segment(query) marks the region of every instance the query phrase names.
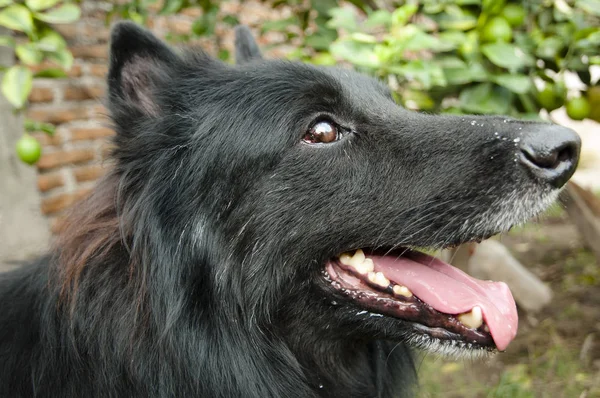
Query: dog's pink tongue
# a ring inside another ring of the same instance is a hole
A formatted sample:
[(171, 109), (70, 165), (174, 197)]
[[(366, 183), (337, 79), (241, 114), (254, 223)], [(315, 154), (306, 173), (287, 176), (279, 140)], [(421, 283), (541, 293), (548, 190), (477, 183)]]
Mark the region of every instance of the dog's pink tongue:
[(381, 272), (389, 279), (408, 288), (421, 300), (440, 312), (455, 315), (470, 311), (474, 306), (478, 306), (482, 309), (483, 317), (490, 331), (491, 336), (499, 350), (504, 350), (516, 336), (518, 324), (518, 317), (515, 302), (507, 285), (502, 282), (483, 281), (471, 277), (460, 270), (438, 259), (419, 252), (412, 251), (400, 257), (390, 256), (371, 256), (375, 265), (375, 270)]

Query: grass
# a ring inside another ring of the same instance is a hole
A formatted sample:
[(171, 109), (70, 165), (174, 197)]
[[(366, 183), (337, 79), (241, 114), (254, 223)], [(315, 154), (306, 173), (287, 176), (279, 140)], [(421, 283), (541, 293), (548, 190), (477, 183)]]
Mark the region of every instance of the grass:
[(428, 354), (419, 366), (420, 382), (419, 398), (442, 397), (473, 398), (477, 397), (494, 398), (574, 397), (600, 397), (600, 374), (594, 374), (594, 370), (582, 364), (579, 358), (579, 350), (571, 346), (553, 330), (538, 330), (541, 335), (528, 337), (531, 345), (522, 355), (510, 357), (510, 362), (503, 363), (502, 353), (487, 362), (462, 363), (440, 359)]

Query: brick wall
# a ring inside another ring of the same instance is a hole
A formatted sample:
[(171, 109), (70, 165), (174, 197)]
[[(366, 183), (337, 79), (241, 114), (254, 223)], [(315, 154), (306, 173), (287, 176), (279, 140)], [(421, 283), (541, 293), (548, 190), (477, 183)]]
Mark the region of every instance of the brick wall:
[[(82, 5), (82, 19), (75, 24), (55, 26), (57, 30), (66, 38), (76, 61), (65, 79), (36, 79), (29, 100), (28, 117), (40, 121), (57, 124), (56, 134), (51, 137), (43, 133), (34, 134), (43, 144), (43, 154), (38, 164), (38, 188), (42, 194), (41, 211), (50, 221), (51, 229), (55, 231), (70, 206), (89, 193), (98, 178), (105, 174), (110, 165), (106, 159), (110, 148), (109, 139), (115, 132), (111, 131), (106, 109), (102, 104), (106, 89), (105, 78), (107, 71), (109, 27), (105, 23), (109, 2), (94, 0), (83, 0)], [(256, 29), (262, 21), (289, 17), (290, 10), (272, 10), (265, 2), (255, 1), (227, 1), (222, 3), (222, 11), (236, 15), (240, 22)], [(192, 23), (202, 13), (199, 8), (185, 10), (176, 16), (154, 16), (148, 19), (148, 27), (160, 37), (166, 37), (169, 32), (177, 34), (189, 33)], [(233, 39), (231, 26), (217, 26), (215, 37), (199, 40), (197, 44), (214, 54), (217, 40), (231, 51)], [(284, 38), (274, 32), (257, 39), (263, 46), (269, 44), (268, 56), (280, 57), (291, 49), (280, 44)], [(42, 69), (50, 65), (43, 65), (38, 69)]]

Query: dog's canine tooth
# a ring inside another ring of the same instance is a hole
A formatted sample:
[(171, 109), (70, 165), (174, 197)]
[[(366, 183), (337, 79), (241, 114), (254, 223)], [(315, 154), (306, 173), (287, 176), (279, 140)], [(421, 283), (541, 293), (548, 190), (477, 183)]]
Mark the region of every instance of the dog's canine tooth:
[(483, 323), (482, 311), (479, 306), (476, 306), (469, 312), (458, 315), (458, 320), (466, 326), (472, 329), (476, 329), (480, 327)]
[(389, 286), (390, 282), (390, 280), (386, 278), (384, 274), (382, 272), (378, 272), (376, 273), (375, 274), (374, 283), (382, 287), (386, 288)]
[(399, 285), (394, 285), (393, 287), (393, 291), (396, 295), (400, 295), (409, 298), (407, 297), (412, 297), (413, 295), (412, 291), (405, 286)]

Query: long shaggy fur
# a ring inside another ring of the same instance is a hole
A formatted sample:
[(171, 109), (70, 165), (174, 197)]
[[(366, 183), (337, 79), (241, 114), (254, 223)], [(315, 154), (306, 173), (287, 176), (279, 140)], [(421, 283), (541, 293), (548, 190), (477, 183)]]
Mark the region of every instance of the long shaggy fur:
[[(237, 66), (223, 64), (198, 50), (175, 52), (150, 34), (127, 22), (113, 28), (109, 77), (109, 107), (116, 132), (113, 170), (100, 182), (94, 192), (72, 212), (48, 257), (0, 277), (0, 397), (394, 397), (412, 394), (416, 376), (407, 343), (416, 339), (406, 321), (387, 317), (358, 317), (356, 305), (333, 291), (322, 276), (324, 261), (340, 252), (358, 247), (443, 246), (487, 235), (495, 229), (481, 220), (517, 207), (518, 193), (546, 195), (528, 173), (513, 162), (512, 144), (494, 139), (493, 131), (517, 138), (517, 125), (538, 129), (541, 125), (491, 118), (434, 116), (407, 112), (394, 103), (386, 87), (372, 79), (347, 70), (321, 68), (288, 62), (263, 60), (247, 30), (238, 30)], [(311, 123), (324, 117), (348, 129), (348, 136), (334, 144), (310, 145), (301, 141)], [(532, 216), (526, 207), (515, 219)], [(474, 119), (486, 127), (471, 127)]]

